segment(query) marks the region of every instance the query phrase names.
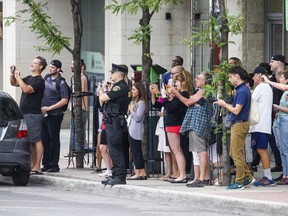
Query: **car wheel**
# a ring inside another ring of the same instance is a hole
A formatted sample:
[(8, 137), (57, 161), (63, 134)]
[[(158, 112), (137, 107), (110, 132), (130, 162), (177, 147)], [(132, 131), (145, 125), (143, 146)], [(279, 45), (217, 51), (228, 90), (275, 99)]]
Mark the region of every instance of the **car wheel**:
[(22, 171), (14, 173), (12, 176), (12, 179), (15, 186), (26, 186), (28, 184), (30, 176), (30, 172), (23, 170)]

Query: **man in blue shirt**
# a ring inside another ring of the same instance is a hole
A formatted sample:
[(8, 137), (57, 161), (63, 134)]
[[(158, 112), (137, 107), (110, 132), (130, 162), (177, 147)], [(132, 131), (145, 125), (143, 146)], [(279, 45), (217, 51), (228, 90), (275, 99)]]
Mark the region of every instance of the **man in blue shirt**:
[(244, 189), (244, 187), (254, 183), (255, 181), (251, 171), (247, 165), (244, 158), (244, 153), (245, 139), (248, 133), (249, 128), (249, 124), (248, 120), (251, 102), (251, 94), (247, 86), (245, 85), (244, 80), (245, 73), (243, 68), (239, 66), (235, 66), (230, 68), (228, 77), (230, 82), (235, 86), (236, 92), (232, 105), (228, 104), (223, 100), (220, 99), (214, 103), (227, 109), (232, 114), (231, 117), (232, 124), (231, 127), (230, 155), (234, 162), (236, 166), (236, 174), (235, 183), (231, 184), (227, 189)]

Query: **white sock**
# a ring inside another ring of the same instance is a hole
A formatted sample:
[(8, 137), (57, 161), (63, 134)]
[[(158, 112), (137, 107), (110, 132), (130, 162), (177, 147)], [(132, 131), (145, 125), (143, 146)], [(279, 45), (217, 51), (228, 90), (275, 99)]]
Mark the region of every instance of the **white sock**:
[(264, 169), (264, 176), (266, 176), (269, 180), (273, 180), (272, 179), (271, 169), (269, 167), (268, 169)]

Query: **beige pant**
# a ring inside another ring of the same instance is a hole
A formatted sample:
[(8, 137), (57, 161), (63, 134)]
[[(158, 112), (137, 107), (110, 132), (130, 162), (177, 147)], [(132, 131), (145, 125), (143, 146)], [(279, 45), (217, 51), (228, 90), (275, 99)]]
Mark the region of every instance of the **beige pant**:
[(243, 184), (244, 180), (247, 180), (253, 178), (252, 172), (251, 171), (248, 167), (245, 161), (245, 153), (244, 149), (245, 143), (245, 139), (248, 133), (249, 127), (249, 123), (247, 122), (244, 122), (240, 123), (236, 123), (232, 125), (231, 130), (231, 136), (230, 151), (230, 155), (234, 162), (236, 166), (236, 175), (235, 182), (242, 184)]

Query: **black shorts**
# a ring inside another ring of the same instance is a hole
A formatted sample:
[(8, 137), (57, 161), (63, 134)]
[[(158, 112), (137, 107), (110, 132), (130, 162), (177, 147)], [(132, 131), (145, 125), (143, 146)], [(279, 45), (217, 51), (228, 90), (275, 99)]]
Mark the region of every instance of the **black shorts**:
[(107, 135), (106, 130), (103, 130), (102, 128), (100, 140), (100, 145), (108, 145), (107, 139)]

